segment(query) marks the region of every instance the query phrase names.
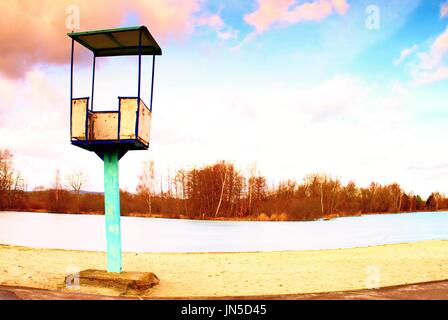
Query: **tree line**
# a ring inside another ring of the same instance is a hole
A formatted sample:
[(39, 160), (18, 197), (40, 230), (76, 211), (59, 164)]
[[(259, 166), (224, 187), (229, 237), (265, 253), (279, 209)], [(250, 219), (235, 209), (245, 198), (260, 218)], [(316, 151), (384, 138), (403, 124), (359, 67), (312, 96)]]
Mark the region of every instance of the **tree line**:
[[(327, 219), (340, 216), (350, 216), (371, 213), (388, 213), (448, 210), (448, 197), (438, 192), (434, 192), (425, 200), (411, 192), (405, 192), (397, 182), (383, 185), (373, 182), (368, 187), (360, 187), (353, 182), (341, 183), (340, 179), (327, 174), (319, 173), (310, 174), (300, 181), (292, 179), (269, 185), (266, 177), (261, 175), (254, 164), (244, 171), (240, 170), (232, 163), (221, 161), (206, 166), (180, 169), (174, 173), (158, 180), (155, 174), (155, 166), (153, 161), (144, 161), (138, 180), (138, 185), (135, 192), (120, 191), (121, 211), (123, 215), (130, 215), (203, 219), (299, 220)], [(81, 171), (71, 173), (62, 178), (60, 171), (56, 169), (51, 186), (36, 187), (31, 191), (27, 190), (26, 181), (21, 173), (13, 167), (13, 154), (7, 150), (0, 150), (0, 210), (17, 210), (80, 213), (104, 213), (103, 193), (83, 192), (88, 180), (87, 176)]]

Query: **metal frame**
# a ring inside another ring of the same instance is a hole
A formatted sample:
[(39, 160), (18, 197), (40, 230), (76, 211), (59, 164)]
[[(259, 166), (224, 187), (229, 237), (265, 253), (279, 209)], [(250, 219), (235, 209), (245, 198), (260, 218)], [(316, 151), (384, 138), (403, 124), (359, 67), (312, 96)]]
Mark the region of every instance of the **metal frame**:
[(117, 138), (119, 142), (121, 139), (120, 140), (121, 130), (121, 99), (122, 98), (118, 97), (119, 102), (118, 107), (118, 121), (117, 136), (118, 134)]
[[(103, 113), (114, 113), (118, 111), (94, 111), (94, 99), (95, 83), (96, 61), (97, 56), (93, 51), (92, 70), (91, 97), (73, 98), (74, 66), (74, 53), (75, 41), (72, 37), (71, 46), (70, 86), (70, 139), (72, 144), (94, 152), (101, 144), (107, 145), (114, 144), (122, 145), (119, 149), (125, 148), (128, 150), (148, 149), (149, 145), (140, 140), (138, 135), (139, 131), (140, 105), (142, 100), (141, 97), (141, 88), (142, 44), (143, 30), (139, 29), (139, 37), (138, 72), (138, 80), (137, 97), (125, 97), (119, 96), (118, 117), (118, 121), (117, 140), (90, 140), (89, 125), (89, 114), (98, 112)], [(121, 99), (127, 99), (137, 99), (137, 104), (135, 130), (135, 139), (120, 139), (121, 129)], [(74, 100), (78, 100), (80, 99), (87, 99), (85, 126), (85, 140), (72, 140), (72, 104)], [(151, 74), (150, 103), (149, 107), (145, 105), (151, 114), (152, 113), (154, 84), (155, 62), (155, 54), (153, 54)], [(92, 148), (85, 147), (90, 145)], [(80, 42), (78, 38), (77, 42)]]
[(153, 95), (154, 81), (155, 62), (155, 55), (153, 55), (152, 71), (151, 86), (151, 91), (150, 102), (150, 106), (149, 110), (152, 114)]
[(111, 147), (116, 146), (119, 150), (119, 158), (125, 155), (127, 151), (134, 150), (140, 150), (145, 148), (149, 145), (145, 145), (142, 141), (133, 139), (122, 139), (118, 145), (116, 140), (102, 140), (92, 141), (88, 143), (83, 140), (76, 140), (72, 141), (72, 144), (88, 151), (92, 151), (96, 153), (103, 160), (103, 153), (109, 151)]
[(86, 105), (86, 111), (85, 128), (85, 141), (89, 141), (89, 132), (88, 128), (89, 124), (88, 120), (89, 118), (89, 100), (88, 98)]
[(91, 111), (93, 111), (94, 90), (95, 76), (95, 72), (96, 56), (94, 52), (93, 57), (93, 62), (92, 81), (92, 85), (91, 102)]
[(135, 133), (136, 139), (138, 136), (138, 130), (139, 118), (140, 102), (141, 96), (140, 98), (141, 90), (141, 55), (142, 33), (140, 29), (139, 34), (139, 46), (138, 65), (138, 92), (137, 107), (136, 124)]
[[(116, 143), (118, 142), (126, 144), (132, 142), (138, 143), (142, 144), (140, 145), (148, 148), (149, 144), (144, 142), (138, 137), (138, 131), (135, 139), (121, 139), (119, 135), (116, 139), (94, 140), (85, 139), (83, 140), (72, 140), (72, 144), (74, 141), (76, 145), (81, 144), (91, 144), (96, 145), (94, 144), (111, 143)], [(120, 129), (121, 121), (120, 123), (121, 113), (121, 99), (134, 99), (138, 101), (138, 97), (130, 96), (118, 96), (119, 102), (119, 111), (112, 111), (108, 110), (104, 111), (92, 111), (88, 109), (90, 97), (73, 98), (72, 101), (79, 100), (87, 99), (86, 108), (87, 115), (86, 119), (88, 122), (88, 114), (105, 113), (118, 113), (118, 130), (120, 134)], [(86, 137), (89, 134), (88, 129), (88, 124), (87, 126)], [(151, 110), (144, 104), (144, 107), (149, 111)], [(72, 105), (69, 112), (72, 113)], [(137, 128), (137, 121), (135, 125)], [(70, 123), (71, 126), (71, 120)], [(70, 134), (71, 137), (71, 131)]]
[(72, 37), (71, 46), (71, 59), (70, 78), (70, 141), (72, 137), (72, 112), (73, 94), (73, 76), (74, 62), (73, 64), (74, 58), (74, 40)]

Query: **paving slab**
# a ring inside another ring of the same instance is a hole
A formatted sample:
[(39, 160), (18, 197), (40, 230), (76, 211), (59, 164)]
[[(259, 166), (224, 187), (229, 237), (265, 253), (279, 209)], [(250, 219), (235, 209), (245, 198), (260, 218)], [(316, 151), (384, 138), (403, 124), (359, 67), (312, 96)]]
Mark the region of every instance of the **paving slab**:
[[(276, 295), (252, 296), (200, 297), (174, 297), (168, 299), (210, 299), (214, 300), (225, 299), (235, 299), (244, 300), (248, 299), (267, 300), (448, 300), (448, 279), (442, 281), (438, 281), (396, 286), (373, 289), (333, 292), (317, 293)], [(51, 290), (13, 286), (4, 286), (0, 285), (0, 300), (35, 300), (89, 300), (146, 299), (154, 299), (154, 297), (136, 296), (112, 296), (85, 294), (55, 290)], [(168, 298), (158, 298), (162, 300)]]
[[(116, 289), (124, 291), (124, 293), (128, 290), (140, 291), (144, 291), (149, 289), (156, 285), (160, 282), (159, 278), (152, 272), (132, 272), (126, 271), (118, 273), (110, 272), (104, 270), (90, 269), (79, 271), (79, 284), (82, 286), (88, 286), (108, 288)], [(73, 280), (73, 275), (68, 275), (65, 279), (65, 284)]]

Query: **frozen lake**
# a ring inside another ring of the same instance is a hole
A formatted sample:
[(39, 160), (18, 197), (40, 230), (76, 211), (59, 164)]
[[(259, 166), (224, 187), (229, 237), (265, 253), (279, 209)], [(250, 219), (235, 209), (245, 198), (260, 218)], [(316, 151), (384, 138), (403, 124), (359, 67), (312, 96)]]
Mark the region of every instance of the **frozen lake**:
[[(129, 217), (121, 217), (123, 251), (138, 252), (219, 252), (326, 249), (366, 246), (436, 239), (448, 239), (448, 212), (420, 212), (419, 213), (372, 215), (342, 218), (326, 221), (298, 222), (239, 222), (160, 219)], [(103, 215), (54, 214), (19, 212), (0, 212), (0, 244), (4, 244), (45, 248), (55, 248), (81, 250), (105, 251), (105, 221)]]

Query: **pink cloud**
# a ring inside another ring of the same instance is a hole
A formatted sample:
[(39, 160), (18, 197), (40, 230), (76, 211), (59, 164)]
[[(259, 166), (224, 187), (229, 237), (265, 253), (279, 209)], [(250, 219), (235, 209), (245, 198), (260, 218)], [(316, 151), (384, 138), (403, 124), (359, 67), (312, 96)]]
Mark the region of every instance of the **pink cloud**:
[(438, 62), (444, 55), (448, 53), (448, 26), (443, 33), (439, 35), (432, 45), (431, 50), (431, 56)]
[(432, 69), (436, 67), (441, 63), (443, 58), (448, 52), (448, 27), (439, 35), (432, 44), (429, 52), (421, 53), (420, 55), (421, 63), (420, 67), (427, 70)]
[(416, 67), (414, 71), (414, 82), (417, 84), (426, 84), (440, 81), (448, 78), (448, 68), (444, 62), (444, 58), (448, 55), (448, 26), (433, 42), (430, 47), (429, 51), (425, 52), (419, 53), (420, 63)]
[(259, 34), (265, 31), (275, 24), (292, 24), (309, 21), (320, 21), (335, 13), (343, 16), (347, 11), (349, 6), (346, 0), (318, 0), (311, 2), (307, 2), (299, 5), (296, 0), (258, 0), (258, 9), (250, 14), (245, 15), (244, 20), (255, 28), (255, 33)]
[(446, 2), (441, 5), (441, 7), (440, 14), (441, 18), (446, 17), (448, 16), (448, 2)]
[[(68, 41), (66, 33), (72, 30), (66, 30), (65, 23), (66, 16), (65, 9), (72, 1), (55, 1), (50, 3), (30, 0), (23, 1), (1, 1), (0, 6), (0, 12), (2, 12), (2, 19), (0, 19), (0, 61), (0, 71), (10, 77), (22, 77), (31, 65), (38, 63), (46, 62), (55, 63), (65, 63), (68, 58)], [(107, 0), (94, 1), (77, 1), (76, 5), (80, 8), (81, 16), (81, 26), (86, 28), (109, 27), (116, 26), (121, 20), (120, 6), (111, 7), (107, 15), (98, 12), (107, 6)]]
[(400, 64), (407, 58), (415, 52), (418, 48), (418, 46), (416, 45), (411, 46), (413, 47), (403, 49), (401, 52), (399, 57), (393, 62), (395, 65), (399, 65)]
[(193, 15), (200, 10), (201, 0), (122, 0), (114, 1), (113, 6), (109, 0), (69, 0), (47, 1), (23, 0), (19, 1), (0, 1), (0, 10), (2, 16), (0, 23), (0, 73), (12, 78), (23, 77), (35, 64), (44, 63), (62, 64), (67, 62), (69, 54), (69, 43), (66, 33), (72, 31), (66, 28), (66, 19), (70, 15), (66, 13), (67, 6), (74, 5), (79, 8), (80, 16), (80, 30), (112, 28), (122, 24), (128, 11), (133, 10), (139, 14), (139, 23), (148, 26), (150, 30), (158, 40), (162, 41), (170, 37), (181, 37), (193, 31), (195, 25)]
[(180, 37), (193, 32), (195, 27), (195, 19), (193, 15), (201, 10), (201, 0), (136, 0), (132, 1), (126, 2), (125, 7), (137, 11), (140, 17), (140, 22), (148, 27), (152, 33), (161, 38), (164, 39), (171, 37)]
[(205, 15), (201, 16), (195, 21), (198, 26), (207, 26), (214, 30), (219, 38), (223, 40), (227, 40), (232, 38), (236, 38), (238, 35), (238, 31), (227, 25), (223, 21), (219, 14), (213, 14), (209, 15)]
[(448, 79), (448, 67), (442, 66), (438, 67), (438, 68), (431, 72), (426, 72), (419, 74), (418, 78), (415, 80), (415, 84), (421, 85), (435, 83), (443, 80)]

